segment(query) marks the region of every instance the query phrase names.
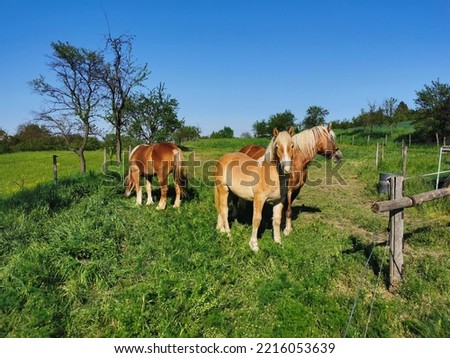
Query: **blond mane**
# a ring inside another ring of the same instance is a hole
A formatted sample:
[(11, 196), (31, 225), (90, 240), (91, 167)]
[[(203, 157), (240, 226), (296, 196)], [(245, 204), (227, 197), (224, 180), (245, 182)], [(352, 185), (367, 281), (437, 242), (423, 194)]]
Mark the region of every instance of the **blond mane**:
[(327, 127), (323, 126), (317, 126), (310, 129), (307, 129), (293, 136), (294, 145), (307, 157), (311, 159), (317, 154), (316, 149), (316, 144), (320, 137), (324, 135), (331, 138), (331, 139), (335, 144), (336, 137), (335, 133), (330, 129), (329, 133)]

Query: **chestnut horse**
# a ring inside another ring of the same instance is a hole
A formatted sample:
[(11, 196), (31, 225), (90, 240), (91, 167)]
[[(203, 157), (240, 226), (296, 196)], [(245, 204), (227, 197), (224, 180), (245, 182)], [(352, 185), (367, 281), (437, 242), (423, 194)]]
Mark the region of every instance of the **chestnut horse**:
[(230, 193), (240, 198), (253, 202), (252, 234), (249, 243), (253, 251), (259, 251), (257, 236), (262, 216), (262, 211), (265, 201), (273, 204), (273, 235), (275, 242), (281, 243), (280, 227), (283, 207), (287, 193), (287, 179), (292, 170), (292, 158), (294, 146), (292, 138), (293, 130), (280, 132), (275, 128), (273, 132), (273, 137), (266, 150), (264, 160), (258, 161), (240, 152), (224, 154), (218, 161), (215, 168), (215, 185), (214, 190), (216, 207), (218, 216), (217, 223), (217, 229), (230, 235), (230, 229), (228, 221), (228, 205)]
[[(343, 159), (343, 155), (336, 145), (336, 136), (332, 130), (332, 126), (330, 123), (328, 127), (318, 126), (303, 131), (293, 136), (294, 146), (294, 151), (293, 170), (289, 177), (289, 184), (287, 193), (286, 208), (286, 225), (283, 234), (288, 235), (292, 230), (291, 218), (292, 216), (292, 202), (295, 200), (306, 181), (308, 172), (308, 167), (314, 157), (318, 154), (324, 155), (328, 159), (332, 158), (336, 163)], [(247, 151), (249, 154), (254, 153), (253, 159), (260, 159), (259, 153), (264, 147), (253, 145), (248, 145), (241, 149)]]
[(254, 159), (258, 159), (264, 156), (264, 155), (266, 151), (266, 147), (261, 146), (257, 145), (250, 144), (246, 146), (244, 146), (241, 150), (240, 148), (240, 152), (245, 154), (249, 156)]
[(161, 194), (160, 200), (157, 209), (160, 210), (165, 209), (168, 190), (168, 174), (173, 173), (175, 185), (176, 196), (173, 208), (179, 208), (181, 201), (181, 196), (186, 195), (187, 178), (184, 171), (182, 150), (172, 143), (160, 143), (152, 145), (140, 145), (134, 148), (130, 154), (128, 175), (125, 181), (126, 188), (124, 196), (129, 197), (133, 189), (136, 188), (136, 205), (142, 205), (142, 189), (140, 185), (140, 178), (145, 176), (146, 180), (147, 201), (146, 205), (154, 204), (151, 193), (151, 181), (153, 176), (156, 175), (159, 183)]

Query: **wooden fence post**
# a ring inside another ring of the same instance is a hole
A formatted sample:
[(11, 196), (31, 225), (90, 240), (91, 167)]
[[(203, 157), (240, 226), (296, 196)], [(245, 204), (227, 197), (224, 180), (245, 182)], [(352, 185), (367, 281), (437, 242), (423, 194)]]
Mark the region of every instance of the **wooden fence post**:
[(377, 141), (376, 152), (376, 161), (375, 159), (376, 163), (375, 163), (376, 165), (376, 169), (380, 168), (379, 167), (379, 144)]
[[(390, 257), (389, 280), (389, 289), (394, 290), (402, 280), (403, 268), (403, 227), (404, 225), (403, 220), (404, 208), (392, 210), (389, 212), (390, 236)], [(394, 176), (390, 178), (390, 200), (403, 198), (403, 177), (399, 176)]]
[(58, 181), (57, 166), (57, 155), (53, 155), (53, 181), (54, 185), (57, 185)]
[(406, 176), (407, 160), (407, 152), (408, 148), (406, 145), (402, 150), (402, 176), (404, 177)]

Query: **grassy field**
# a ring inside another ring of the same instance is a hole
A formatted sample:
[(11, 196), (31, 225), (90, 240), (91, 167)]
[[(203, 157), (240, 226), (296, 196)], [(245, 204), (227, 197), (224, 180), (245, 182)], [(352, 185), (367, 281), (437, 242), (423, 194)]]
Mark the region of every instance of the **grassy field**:
[[(2, 268), (0, 337), (344, 337), (448, 337), (450, 333), (450, 268), (450, 199), (442, 200), (405, 210), (405, 275), (403, 285), (394, 293), (387, 291), (388, 250), (386, 246), (388, 216), (372, 214), (370, 207), (372, 202), (383, 198), (377, 192), (378, 172), (375, 167), (375, 145), (353, 145), (344, 143), (341, 147), (346, 160), (333, 179), (326, 171), (326, 162), (320, 157), (312, 168), (310, 178), (322, 180), (321, 185), (305, 187), (295, 205), (294, 231), (277, 246), (271, 238), (270, 216), (260, 240), (260, 253), (254, 254), (247, 245), (252, 227), (243, 220), (233, 222), (231, 239), (215, 231), (216, 218), (212, 189), (208, 181), (208, 165), (191, 170), (190, 195), (179, 210), (169, 207), (162, 212), (146, 206), (135, 207), (134, 198), (124, 199), (122, 184), (101, 174), (102, 153), (88, 153), (88, 168), (93, 171), (83, 177), (78, 176), (77, 156), (60, 154), (60, 184), (52, 186), (51, 153), (22, 153), (0, 156), (1, 166), (0, 235)], [(406, 194), (433, 190), (433, 178), (420, 178), (415, 175), (437, 171), (437, 148), (412, 146), (409, 150)], [(202, 164), (218, 158), (223, 153), (236, 150), (255, 139), (203, 140), (186, 143), (185, 156)], [(380, 171), (399, 172), (401, 168), (401, 152), (397, 143), (388, 143)], [(258, 139), (259, 144), (266, 144), (268, 139)], [(15, 179), (21, 174), (24, 185)], [(443, 164), (450, 167), (450, 157)], [(356, 299), (354, 314), (350, 315)]]

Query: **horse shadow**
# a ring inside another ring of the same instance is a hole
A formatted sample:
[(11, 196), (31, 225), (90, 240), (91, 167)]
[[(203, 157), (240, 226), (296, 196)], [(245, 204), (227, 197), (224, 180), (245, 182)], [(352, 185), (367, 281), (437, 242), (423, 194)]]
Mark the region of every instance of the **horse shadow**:
[[(231, 227), (235, 219), (239, 223), (245, 225), (252, 225), (253, 213), (253, 202), (246, 202), (244, 207), (238, 207), (236, 217), (233, 217), (232, 209), (229, 212), (229, 217), (228, 219)], [(262, 215), (261, 223), (259, 227), (258, 234), (258, 239), (262, 236), (266, 230), (273, 230), (272, 214), (273, 216), (273, 205), (265, 203), (263, 208)], [(293, 206), (291, 210), (292, 210), (291, 219), (295, 221), (302, 212), (314, 213), (318, 213), (322, 212), (319, 208), (303, 205), (299, 206)], [(281, 226), (281, 230), (284, 230), (285, 226), (285, 215), (283, 210)]]

